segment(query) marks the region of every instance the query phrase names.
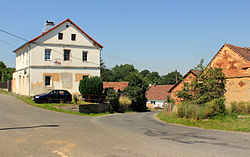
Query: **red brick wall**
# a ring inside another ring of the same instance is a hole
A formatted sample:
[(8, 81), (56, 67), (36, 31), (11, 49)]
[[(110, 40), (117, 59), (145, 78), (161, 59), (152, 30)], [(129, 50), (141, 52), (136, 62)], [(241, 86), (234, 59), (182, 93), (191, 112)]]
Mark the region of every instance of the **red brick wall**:
[(188, 76), (185, 77), (184, 80), (180, 83), (172, 90), (171, 94), (171, 98), (175, 100), (175, 104), (181, 103), (180, 102), (181, 99), (177, 98), (176, 93), (177, 95), (177, 91), (182, 90), (182, 89), (184, 85), (184, 81), (186, 83), (190, 82), (196, 78), (196, 77), (193, 73), (189, 73)]
[(231, 102), (235, 101), (239, 102), (241, 101), (245, 101), (250, 102), (250, 69), (242, 69), (243, 65), (245, 65), (247, 62), (244, 58), (232, 50), (227, 46), (225, 45), (218, 53), (215, 57), (210, 63), (211, 67), (213, 67), (222, 68), (225, 75), (227, 79), (226, 84), (226, 91), (225, 95), (226, 101), (226, 106), (229, 107), (231, 106)]

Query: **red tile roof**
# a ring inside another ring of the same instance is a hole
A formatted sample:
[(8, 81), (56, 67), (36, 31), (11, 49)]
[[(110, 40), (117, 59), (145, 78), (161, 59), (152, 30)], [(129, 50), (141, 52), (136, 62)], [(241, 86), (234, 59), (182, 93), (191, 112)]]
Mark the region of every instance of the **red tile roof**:
[(250, 48), (248, 47), (240, 47), (230, 44), (226, 43), (225, 45), (226, 45), (235, 52), (242, 56), (244, 58), (248, 61), (250, 61)]
[(129, 82), (103, 82), (103, 86), (104, 90), (106, 88), (114, 88), (115, 90), (119, 90), (118, 89), (122, 91), (122, 90), (128, 86)]
[(169, 89), (174, 85), (152, 85), (152, 87), (151, 85), (146, 93), (146, 96), (148, 100), (166, 100)]
[(181, 79), (169, 89), (169, 93), (179, 85), (187, 76), (189, 76), (190, 73), (192, 73), (196, 76), (202, 71), (198, 70), (194, 70), (192, 69), (186, 73), (183, 77), (182, 79)]
[(61, 25), (66, 22), (69, 22), (73, 25), (78, 29), (92, 41), (101, 48), (102, 48), (104, 47), (92, 38), (78, 26), (68, 18), (67, 19), (57, 25), (53, 27), (47, 31), (42, 33), (42, 34), (31, 40), (26, 43), (20, 47), (15, 50), (14, 51), (14, 52), (18, 50), (18, 49), (22, 47), (28, 43), (30, 43), (34, 41), (48, 33)]

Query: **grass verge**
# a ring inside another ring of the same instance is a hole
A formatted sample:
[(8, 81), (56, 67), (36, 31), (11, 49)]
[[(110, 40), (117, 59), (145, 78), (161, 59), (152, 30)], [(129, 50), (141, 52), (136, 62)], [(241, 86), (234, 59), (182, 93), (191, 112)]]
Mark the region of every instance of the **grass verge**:
[[(96, 113), (87, 114), (76, 112), (64, 110), (58, 108), (52, 107), (54, 106), (65, 105), (63, 106), (68, 105), (75, 105), (72, 103), (62, 103), (64, 104), (56, 103), (45, 103), (43, 104), (39, 103), (35, 103), (32, 99), (31, 97), (28, 97), (17, 95), (10, 93), (7, 92), (3, 90), (0, 90), (0, 93), (9, 95), (14, 96), (19, 99), (23, 101), (27, 104), (38, 107), (54, 111), (66, 113), (79, 115), (90, 116), (99, 116), (111, 114), (109, 112), (94, 114)], [(81, 102), (79, 103), (83, 104), (87, 102)]]
[(230, 114), (222, 116), (217, 116), (213, 118), (209, 119), (201, 120), (196, 121), (191, 119), (179, 118), (175, 115), (170, 116), (163, 113), (164, 112), (159, 112), (161, 113), (157, 114), (157, 118), (167, 123), (174, 123), (183, 125), (190, 126), (198, 127), (206, 129), (214, 129), (230, 131), (250, 132), (250, 118), (241, 119), (237, 118), (237, 114)]

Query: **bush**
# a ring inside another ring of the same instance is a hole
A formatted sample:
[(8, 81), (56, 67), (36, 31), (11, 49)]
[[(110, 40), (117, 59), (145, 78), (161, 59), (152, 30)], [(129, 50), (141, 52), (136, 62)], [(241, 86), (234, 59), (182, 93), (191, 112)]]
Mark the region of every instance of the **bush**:
[(79, 88), (79, 92), (84, 96), (82, 97), (88, 100), (88, 98), (92, 99), (91, 102), (96, 102), (96, 100), (100, 100), (100, 97), (103, 91), (103, 83), (101, 78), (99, 77), (92, 77), (88, 78), (85, 78), (81, 80), (80, 79)]
[(103, 88), (103, 83), (101, 78), (96, 76), (95, 77), (85, 78), (81, 80), (80, 79), (79, 87), (79, 91), (82, 95), (86, 95), (91, 94), (100, 96), (102, 94)]
[(231, 113), (243, 113), (250, 114), (250, 102), (246, 102), (240, 101), (242, 102), (235, 102), (235, 101), (231, 103)]
[(109, 88), (107, 91), (106, 101), (109, 103), (110, 107), (110, 112), (113, 113), (116, 111), (118, 111), (119, 107), (119, 93), (114, 90), (113, 88)]
[(78, 104), (78, 100), (77, 95), (73, 95), (73, 99), (75, 104)]
[(131, 99), (130, 99), (126, 96), (120, 96), (119, 101), (120, 107), (119, 111), (122, 112), (123, 112), (127, 110), (129, 110), (129, 108), (132, 103)]
[(213, 101), (206, 103), (205, 116), (206, 117), (212, 117), (217, 115), (224, 114), (226, 110), (225, 107), (225, 100), (222, 96), (221, 98), (215, 99)]

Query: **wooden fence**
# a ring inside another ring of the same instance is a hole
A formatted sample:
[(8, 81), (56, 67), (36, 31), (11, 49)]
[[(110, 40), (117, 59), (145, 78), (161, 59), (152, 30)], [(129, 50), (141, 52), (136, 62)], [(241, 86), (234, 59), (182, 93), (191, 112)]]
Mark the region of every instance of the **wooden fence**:
[(0, 82), (0, 88), (8, 90), (10, 93), (12, 90), (12, 80), (7, 80), (9, 81), (4, 81)]

